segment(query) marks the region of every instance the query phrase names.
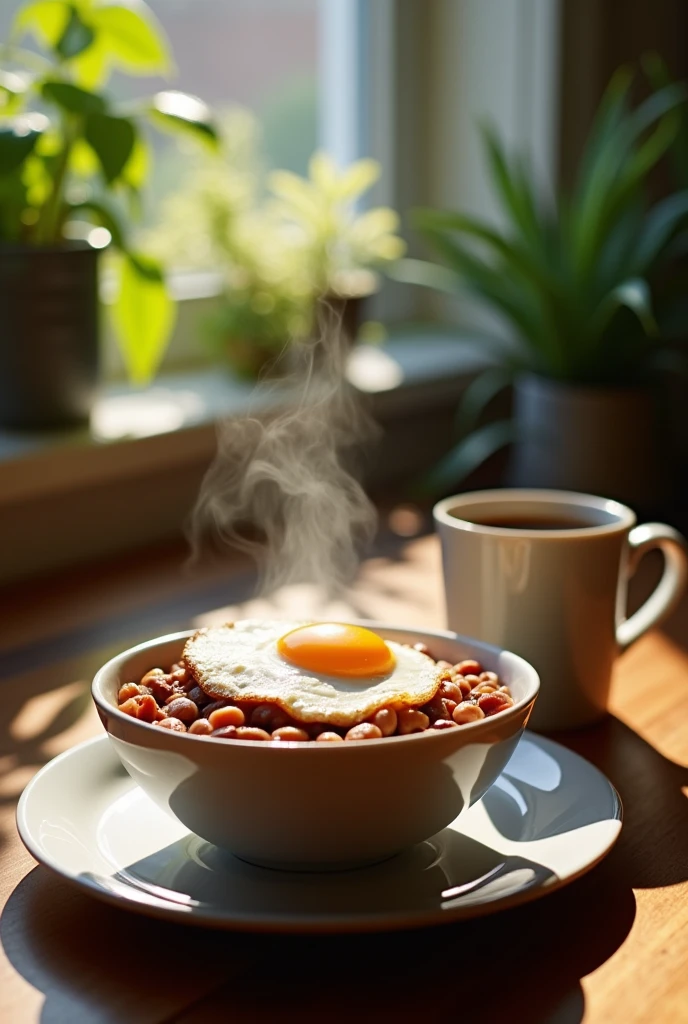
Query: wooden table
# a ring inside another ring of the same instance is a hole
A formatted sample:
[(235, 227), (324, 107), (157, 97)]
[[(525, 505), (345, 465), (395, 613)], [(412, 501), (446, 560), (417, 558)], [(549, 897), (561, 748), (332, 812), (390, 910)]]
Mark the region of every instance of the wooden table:
[[(563, 741), (598, 765), (617, 786), (626, 808), (622, 837), (608, 858), (584, 878), (536, 903), (482, 920), (416, 932), (327, 938), (262, 937), (203, 931), (140, 917), (89, 899), (33, 863), (16, 836), (13, 807), (22, 788), (44, 761), (100, 730), (87, 690), (94, 670), (111, 653), (143, 638), (248, 611), (262, 613), (264, 604), (250, 601), (254, 580), (247, 565), (218, 562), (188, 572), (181, 548), (171, 547), (0, 593), (0, 665), (2, 705), (0, 739), (0, 1022), (175, 1022), (374, 1021), (596, 1022), (672, 1024), (688, 1020), (688, 775), (688, 704), (687, 601), (664, 629), (647, 636), (619, 661), (612, 716), (600, 726), (565, 737)], [(335, 611), (414, 625), (442, 626), (439, 557), (434, 537), (405, 541), (386, 540), (377, 556), (364, 563), (359, 581)], [(299, 603), (307, 610), (310, 594), (300, 589), (282, 600)]]

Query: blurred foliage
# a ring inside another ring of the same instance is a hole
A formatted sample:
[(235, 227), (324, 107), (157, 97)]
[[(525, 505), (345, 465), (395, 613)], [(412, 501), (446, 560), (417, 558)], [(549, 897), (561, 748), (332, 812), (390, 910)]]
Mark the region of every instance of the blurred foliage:
[(251, 367), (254, 361), (243, 356), (247, 345), (275, 354), (291, 340), (306, 337), (312, 328), (317, 301), (324, 297), (348, 298), (371, 293), (379, 286), (375, 271), (401, 256), (405, 245), (395, 234), (399, 219), (394, 211), (381, 207), (358, 213), (355, 203), (379, 178), (380, 168), (374, 160), (362, 160), (341, 171), (327, 155), (317, 152), (310, 160), (308, 178), (283, 170), (266, 173), (262, 150), (262, 137), (254, 115), (237, 107), (220, 119), (221, 149), (190, 174), (180, 190), (164, 200), (160, 225), (148, 234), (148, 246), (156, 254), (174, 253), (177, 264), (188, 269), (222, 269), (226, 283), (223, 306), (210, 328), (220, 347), (234, 340), (230, 353), (242, 352), (242, 362)]
[(453, 486), (499, 448), (514, 440), (513, 425), (506, 422), (476, 429), (485, 405), (521, 371), (572, 384), (600, 386), (644, 386), (650, 373), (661, 364), (666, 350), (657, 298), (660, 282), (688, 237), (688, 180), (674, 193), (654, 203), (649, 200), (648, 176), (676, 142), (686, 120), (686, 89), (683, 83), (663, 82), (636, 108), (630, 101), (631, 72), (621, 68), (607, 88), (584, 149), (572, 191), (547, 198), (524, 156), (507, 154), (492, 130), (484, 126), (482, 133), (491, 183), (504, 215), (502, 228), (464, 213), (417, 210), (414, 223), (442, 260), (442, 266), (419, 260), (401, 260), (393, 272), (399, 280), (475, 297), (496, 313), (505, 330), (489, 336), (471, 332), (470, 343), (481, 342), (500, 366), (468, 392), (459, 417), (459, 443), (434, 472), (428, 484), (431, 491)]
[[(110, 242), (119, 251), (114, 319), (128, 373), (135, 383), (146, 383), (157, 369), (174, 323), (174, 307), (165, 288), (163, 262), (137, 252), (129, 238), (129, 222), (138, 219), (141, 191), (149, 174), (151, 157), (143, 128), (147, 123), (161, 130), (188, 135), (215, 149), (218, 137), (207, 106), (196, 97), (168, 89), (144, 98), (116, 104), (103, 89), (113, 69), (138, 76), (168, 74), (174, 69), (169, 47), (161, 27), (143, 0), (133, 3), (90, 0), (40, 0), (23, 5), (16, 15), (10, 41), (0, 48), (0, 243), (51, 246), (66, 239), (83, 238), (102, 248)], [(46, 52), (38, 54), (19, 45), (27, 34)]]

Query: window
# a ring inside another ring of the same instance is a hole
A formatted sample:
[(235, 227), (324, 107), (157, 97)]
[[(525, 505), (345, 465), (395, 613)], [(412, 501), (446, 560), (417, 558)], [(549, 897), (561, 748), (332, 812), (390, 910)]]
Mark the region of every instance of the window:
[[(147, 0), (169, 37), (178, 70), (172, 86), (197, 95), (210, 104), (220, 119), (235, 106), (245, 107), (257, 117), (262, 134), (262, 150), (269, 165), (304, 173), (309, 157), (317, 145), (318, 101), (318, 0)], [(155, 220), (161, 198), (180, 185), (185, 175), (199, 158), (192, 146), (180, 156), (178, 141), (157, 134), (150, 139), (155, 149), (155, 170), (148, 192), (145, 214), (148, 224)], [(138, 95), (171, 84), (157, 79), (138, 80), (113, 76), (112, 89), (120, 95)]]

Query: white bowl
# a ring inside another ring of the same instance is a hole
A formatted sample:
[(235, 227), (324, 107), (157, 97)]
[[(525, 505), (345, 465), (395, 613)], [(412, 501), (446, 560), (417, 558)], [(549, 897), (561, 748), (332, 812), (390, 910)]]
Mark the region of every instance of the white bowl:
[(173, 733), (136, 720), (116, 708), (116, 694), (123, 683), (139, 679), (150, 667), (167, 667), (180, 658), (189, 631), (149, 641), (120, 654), (103, 666), (93, 681), (92, 692), (100, 718), (125, 769), (157, 804), (172, 813), (192, 832), (246, 860), (267, 866), (306, 870), (330, 870), (380, 861), (437, 833), (483, 795), (501, 773), (513, 753), (530, 714), (539, 689), (539, 679), (533, 667), (515, 654), (450, 633), (396, 628), (374, 623), (363, 623), (385, 638), (401, 643), (426, 643), (435, 657), (452, 663), (475, 657), (510, 687), (515, 704), (497, 715), (453, 729), (339, 744), (238, 742)]

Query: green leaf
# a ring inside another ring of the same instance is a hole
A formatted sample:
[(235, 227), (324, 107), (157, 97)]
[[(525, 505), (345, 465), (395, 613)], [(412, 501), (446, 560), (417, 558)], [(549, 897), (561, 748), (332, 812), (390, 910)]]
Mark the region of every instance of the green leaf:
[(368, 158), (355, 161), (344, 171), (338, 181), (337, 190), (339, 198), (345, 200), (355, 200), (375, 184), (381, 176), (381, 167), (378, 161)]
[(589, 190), (592, 177), (599, 166), (606, 164), (605, 155), (610, 146), (610, 142), (618, 128), (626, 111), (627, 99), (632, 77), (630, 70), (624, 66), (616, 71), (606, 89), (597, 112), (580, 161), (577, 176), (577, 203), (581, 203), (583, 195)]
[(520, 230), (524, 238), (538, 246), (541, 241), (541, 234), (539, 226), (536, 206), (531, 185), (523, 175), (517, 175), (510, 169), (503, 150), (495, 134), (487, 125), (482, 128), (483, 141), (487, 152), (488, 162), (494, 184), (503, 206), (516, 228)]
[(87, 115), (84, 133), (86, 139), (98, 157), (106, 182), (111, 184), (119, 178), (127, 164), (133, 152), (137, 134), (133, 124), (130, 120), (99, 113)]
[(75, 81), (84, 89), (93, 90), (99, 87), (107, 77), (108, 67), (108, 56), (107, 49), (101, 37), (97, 35), (91, 46), (70, 62), (70, 71)]
[(77, 56), (89, 47), (94, 39), (94, 30), (83, 21), (75, 7), (70, 7), (68, 19), (63, 32), (55, 46), (55, 50), (65, 61)]
[(162, 358), (175, 321), (175, 307), (166, 290), (161, 270), (156, 262), (141, 256), (124, 256), (120, 263), (118, 296), (113, 309), (113, 318), (129, 377), (133, 383), (141, 385), (147, 383), (154, 375)]
[(646, 216), (639, 247), (636, 256), (638, 269), (641, 273), (649, 270), (688, 215), (688, 189), (669, 196), (659, 202)]
[[(489, 250), (508, 264), (509, 271), (517, 276), (527, 278), (533, 287), (551, 295), (559, 290), (558, 283), (546, 261), (541, 261), (533, 255), (531, 247), (523, 245), (518, 238), (513, 241), (472, 217), (458, 213), (430, 210), (418, 210), (413, 212), (413, 220), (416, 225), (431, 241), (436, 243), (439, 238), (446, 239), (453, 232), (466, 234), (487, 246)], [(545, 249), (545, 242), (543, 237), (541, 249)]]
[(130, 158), (126, 164), (122, 173), (122, 180), (133, 189), (137, 190), (142, 187), (148, 175), (150, 168), (150, 159), (149, 146), (143, 137), (138, 133), (134, 145)]
[(420, 493), (426, 495), (438, 495), (452, 491), (471, 473), (477, 469), (490, 457), (517, 439), (516, 425), (511, 421), (500, 421), (486, 425), (473, 433), (462, 441), (450, 452), (420, 481), (419, 488)]
[(216, 148), (219, 142), (219, 136), (213, 121), (210, 109), (203, 101), (192, 95), (174, 90), (167, 90), (155, 94), (152, 99), (150, 113), (153, 120), (163, 127), (187, 132)]
[(71, 5), (63, 0), (39, 0), (23, 7), (18, 11), (13, 24), (12, 34), (18, 37), (29, 30), (41, 43), (54, 48), (63, 35), (69, 18)]
[(650, 290), (647, 282), (641, 278), (634, 278), (621, 283), (606, 296), (592, 317), (589, 338), (589, 344), (594, 344), (620, 308), (626, 308), (635, 314), (645, 333), (649, 336), (657, 335), (659, 331), (657, 323), (653, 313)]
[[(686, 92), (683, 86), (671, 85), (652, 95), (634, 111), (620, 118), (606, 138), (604, 147), (600, 147), (583, 187), (579, 188), (573, 215), (573, 245), (575, 266), (583, 280), (593, 275), (600, 247), (606, 238), (615, 218), (623, 208), (635, 199), (648, 173), (671, 144), (675, 136), (678, 122), (677, 106), (685, 101)], [(658, 124), (653, 133), (637, 150), (633, 148), (640, 136), (654, 124)]]
[[(676, 178), (682, 187), (688, 186), (688, 118), (684, 115), (680, 120), (680, 124), (677, 136), (671, 148), (669, 156)], [(642, 63), (645, 73), (655, 90), (659, 90), (672, 82), (667, 65), (657, 53), (646, 54), (642, 59)]]
[(89, 178), (95, 176), (98, 172), (100, 168), (100, 163), (95, 153), (89, 144), (82, 138), (77, 138), (71, 148), (69, 159), (69, 169), (71, 173), (83, 178)]
[(33, 150), (41, 134), (48, 126), (47, 118), (40, 114), (32, 113), (0, 121), (0, 177), (11, 173), (17, 169)]
[(455, 296), (461, 287), (461, 278), (456, 272), (445, 267), (431, 262), (413, 258), (405, 258), (397, 261), (388, 268), (387, 275), (392, 279), (400, 283), (415, 285), (432, 289)]
[(506, 367), (491, 367), (476, 377), (466, 388), (461, 398), (456, 419), (456, 427), (459, 437), (465, 437), (475, 430), (483, 413), (494, 398), (513, 382), (513, 371)]
[(110, 232), (113, 245), (122, 251), (126, 251), (126, 231), (115, 209), (102, 200), (98, 201), (89, 199), (82, 202), (69, 204), (68, 218), (72, 213), (81, 212), (90, 213), (96, 224), (105, 228)]
[(438, 233), (433, 236), (433, 245), (448, 264), (460, 277), (464, 290), (468, 291), (500, 312), (506, 321), (517, 330), (533, 351), (538, 352), (547, 359), (552, 372), (559, 371), (557, 336), (551, 329), (542, 294), (528, 287), (499, 267), (494, 267), (480, 259), (458, 242)]
[(0, 68), (0, 117), (8, 117), (18, 112), (21, 107), (23, 99), (29, 87), (29, 81), (26, 75)]
[(145, 3), (138, 3), (135, 7), (115, 4), (94, 7), (89, 12), (89, 18), (106, 47), (118, 65), (138, 74), (165, 74), (170, 71), (172, 63), (167, 40), (163, 29), (151, 10)]
[(107, 105), (103, 97), (97, 93), (86, 90), (66, 82), (56, 81), (45, 81), (42, 86), (42, 93), (45, 99), (58, 105), (69, 112), (81, 114), (96, 114), (105, 112)]

